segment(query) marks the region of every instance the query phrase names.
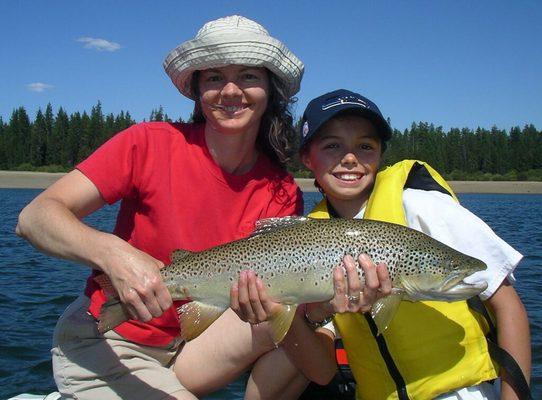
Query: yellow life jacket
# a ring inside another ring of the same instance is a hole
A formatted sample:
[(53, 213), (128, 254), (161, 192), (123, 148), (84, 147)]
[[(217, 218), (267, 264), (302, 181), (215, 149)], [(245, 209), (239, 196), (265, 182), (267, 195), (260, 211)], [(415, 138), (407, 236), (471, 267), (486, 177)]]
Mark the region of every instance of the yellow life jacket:
[[(336, 314), (335, 321), (342, 337), (352, 371), (357, 383), (356, 398), (367, 400), (396, 399), (427, 400), (452, 390), (494, 379), (498, 376), (498, 369), (489, 356), (485, 335), (489, 328), (483, 317), (469, 309), (466, 300), (452, 303), (432, 301), (415, 302), (403, 301), (387, 330), (378, 338), (372, 320), (359, 313)], [(445, 192), (457, 200), (451, 189), (441, 176), (427, 164), (416, 160), (404, 160), (377, 174), (376, 180), (363, 217), (407, 225), (402, 200), (403, 188), (408, 187)], [(308, 216), (315, 218), (330, 218), (325, 199)]]

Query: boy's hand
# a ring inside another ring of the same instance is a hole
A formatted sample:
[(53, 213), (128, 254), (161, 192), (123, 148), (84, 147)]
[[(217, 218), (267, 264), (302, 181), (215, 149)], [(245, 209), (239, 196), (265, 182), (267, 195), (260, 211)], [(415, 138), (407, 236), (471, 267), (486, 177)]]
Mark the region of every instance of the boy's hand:
[(334, 290), (335, 294), (332, 300), (328, 302), (314, 303), (307, 305), (307, 313), (311, 320), (320, 321), (336, 313), (353, 312), (367, 312), (377, 300), (391, 293), (392, 286), (386, 264), (380, 263), (377, 267), (365, 253), (358, 257), (358, 261), (364, 273), (364, 283), (361, 282), (358, 275), (355, 261), (350, 255), (346, 255), (343, 260), (343, 264), (334, 268), (333, 272)]
[(354, 260), (350, 255), (346, 255), (343, 260), (344, 271), (340, 266), (335, 268), (333, 273), (334, 279), (335, 295), (331, 302), (335, 312), (367, 312), (377, 300), (391, 293), (391, 281), (386, 265), (382, 263), (376, 266), (366, 254), (363, 254), (358, 257), (358, 261), (364, 273), (364, 278), (365, 282), (362, 284), (359, 278)]

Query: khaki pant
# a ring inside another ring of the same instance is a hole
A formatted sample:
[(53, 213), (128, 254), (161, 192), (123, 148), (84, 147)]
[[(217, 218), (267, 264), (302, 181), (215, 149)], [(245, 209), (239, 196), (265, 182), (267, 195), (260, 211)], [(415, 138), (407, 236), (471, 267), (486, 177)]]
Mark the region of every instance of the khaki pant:
[(180, 340), (163, 347), (154, 347), (139, 345), (126, 340), (112, 330), (103, 335), (98, 334), (96, 321), (87, 312), (90, 299), (82, 295), (69, 306), (60, 318), (54, 331), (52, 354), (54, 377), (62, 398), (73, 399), (105, 400), (114, 399), (143, 399), (147, 400), (168, 398), (168, 394), (185, 389), (178, 380), (172, 368), (180, 345)]

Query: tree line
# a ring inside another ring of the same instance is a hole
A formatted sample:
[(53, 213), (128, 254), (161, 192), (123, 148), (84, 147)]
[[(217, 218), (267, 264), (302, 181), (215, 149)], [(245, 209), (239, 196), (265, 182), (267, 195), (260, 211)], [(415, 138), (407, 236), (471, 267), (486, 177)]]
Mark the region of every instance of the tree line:
[[(538, 131), (532, 124), (512, 128), (508, 131), (495, 127), (488, 129), (453, 128), (445, 132), (442, 127), (426, 122), (418, 122), (403, 131), (395, 130), (384, 156), (384, 166), (406, 158), (425, 160), (450, 180), (542, 180), (542, 131)], [(23, 106), (14, 110), (8, 122), (0, 121), (0, 170), (31, 170), (55, 172), (67, 171), (90, 154), (113, 135), (135, 123), (129, 112), (122, 111), (116, 115), (111, 113), (104, 115), (100, 101), (89, 112), (67, 114), (62, 107), (55, 113), (51, 105), (47, 105), (44, 111), (38, 109), (35, 119), (31, 120)], [(297, 177), (309, 177), (309, 173), (294, 155), (286, 167)], [(148, 121), (173, 121), (160, 107), (151, 111)]]

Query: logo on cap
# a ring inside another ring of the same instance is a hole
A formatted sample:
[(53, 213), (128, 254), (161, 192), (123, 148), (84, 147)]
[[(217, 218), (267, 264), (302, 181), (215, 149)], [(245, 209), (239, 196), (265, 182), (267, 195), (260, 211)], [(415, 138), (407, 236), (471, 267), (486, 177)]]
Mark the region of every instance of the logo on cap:
[(359, 98), (355, 96), (349, 95), (345, 95), (347, 96), (335, 97), (329, 100), (321, 106), (322, 111), (338, 106), (347, 105), (356, 105), (364, 108), (368, 108), (366, 102)]
[(308, 121), (306, 121), (303, 125), (302, 129), (302, 133), (303, 137), (306, 137), (309, 132), (309, 128)]

